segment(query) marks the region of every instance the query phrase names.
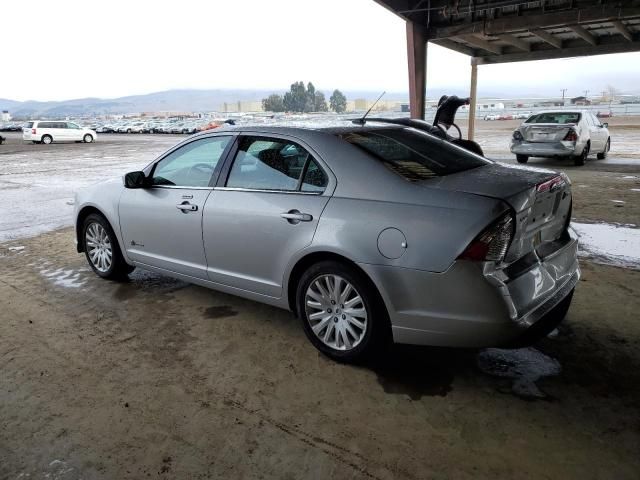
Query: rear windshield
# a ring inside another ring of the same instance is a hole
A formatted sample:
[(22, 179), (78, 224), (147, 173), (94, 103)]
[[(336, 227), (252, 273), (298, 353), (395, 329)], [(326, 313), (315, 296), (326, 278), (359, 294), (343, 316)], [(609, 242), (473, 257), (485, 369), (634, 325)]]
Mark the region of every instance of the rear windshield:
[(544, 113), (536, 114), (527, 119), (525, 123), (550, 123), (561, 124), (578, 123), (581, 118), (581, 114), (576, 112), (555, 112), (553, 113)]
[(418, 181), (451, 174), (479, 167), (492, 162), (453, 144), (412, 128), (395, 128), (350, 132), (339, 134), (340, 138), (362, 149), (384, 163), (390, 169), (410, 181)]
[(26, 122), (23, 127), (24, 128), (32, 128), (33, 126), (33, 122)]

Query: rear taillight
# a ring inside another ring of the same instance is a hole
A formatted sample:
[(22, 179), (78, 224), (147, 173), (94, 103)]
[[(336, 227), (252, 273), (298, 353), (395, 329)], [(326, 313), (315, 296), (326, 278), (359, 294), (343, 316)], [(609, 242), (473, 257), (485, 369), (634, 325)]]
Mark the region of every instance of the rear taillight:
[(523, 137), (520, 131), (519, 130), (515, 130), (513, 134), (513, 139), (517, 141), (519, 141), (523, 140)]
[(35, 135), (36, 134), (36, 130), (34, 127), (31, 131), (31, 133)]
[(569, 141), (574, 142), (578, 140), (578, 136), (576, 131), (574, 130), (569, 130), (569, 131), (564, 138), (563, 141)]
[(555, 189), (562, 186), (566, 183), (566, 176), (562, 175), (559, 175), (549, 180), (541, 183), (536, 186), (537, 193), (541, 193), (554, 190)]
[(473, 240), (465, 250), (458, 258), (473, 261), (490, 261), (499, 262), (503, 260), (514, 234), (514, 222), (513, 215), (509, 212), (507, 212), (489, 226), (479, 235)]

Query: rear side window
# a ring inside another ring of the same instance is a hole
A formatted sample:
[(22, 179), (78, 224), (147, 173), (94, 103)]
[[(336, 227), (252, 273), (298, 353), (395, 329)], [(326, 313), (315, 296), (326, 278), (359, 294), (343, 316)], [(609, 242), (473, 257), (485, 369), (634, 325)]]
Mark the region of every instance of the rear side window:
[(38, 124), (38, 128), (53, 128), (52, 123), (53, 122), (39, 122)]
[[(295, 191), (299, 189), (300, 180), (311, 156), (302, 146), (288, 140), (273, 138), (248, 136), (243, 138), (240, 143), (237, 154), (229, 175), (226, 186), (232, 188), (241, 188), (262, 190)], [(319, 180), (313, 173), (309, 173), (309, 184), (306, 191), (323, 191), (327, 181)], [(313, 185), (314, 181), (321, 186)], [(322, 190), (314, 190), (315, 187)]]
[(342, 139), (362, 149), (385, 164), (388, 168), (410, 181), (417, 181), (424, 180), (434, 177), (443, 176), (479, 167), (492, 162), (457, 146), (421, 131), (411, 128), (395, 129), (384, 129), (368, 130), (344, 133), (340, 135)]
[(527, 119), (525, 123), (553, 123), (558, 124), (579, 123), (581, 118), (581, 114), (577, 112), (550, 112), (544, 113), (536, 114)]
[(328, 182), (328, 177), (315, 161), (310, 160), (304, 175), (301, 188), (301, 191), (306, 192), (316, 192), (321, 193), (326, 189)]

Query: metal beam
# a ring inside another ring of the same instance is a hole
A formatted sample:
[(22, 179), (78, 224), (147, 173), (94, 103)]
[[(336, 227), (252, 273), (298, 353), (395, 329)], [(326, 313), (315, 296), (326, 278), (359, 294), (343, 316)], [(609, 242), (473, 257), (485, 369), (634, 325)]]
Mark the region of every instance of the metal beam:
[(594, 46), (598, 44), (597, 38), (587, 31), (586, 29), (579, 25), (568, 25), (568, 28), (571, 30), (584, 40)]
[(431, 41), (431, 43), (447, 48), (472, 57), (476, 56), (476, 51), (466, 45), (461, 44), (449, 39), (442, 39), (438, 40)]
[(626, 39), (631, 42), (633, 41), (633, 36), (632, 34), (627, 27), (622, 21), (618, 20), (613, 20), (612, 23), (615, 29)]
[(496, 38), (502, 41), (511, 45), (521, 50), (526, 51), (531, 51), (531, 45), (527, 42), (513, 35), (507, 34), (503, 34)]
[(629, 42), (625, 40), (620, 40), (620, 37), (610, 37), (611, 41), (606, 37), (601, 37), (599, 45), (592, 45), (570, 46), (559, 49), (542, 49), (529, 52), (513, 53), (497, 56), (497, 55), (481, 57), (477, 59), (479, 65), (525, 61), (541, 60), (594, 55), (631, 52), (640, 51), (640, 41)]
[(408, 68), (409, 80), (410, 114), (411, 118), (421, 119), (425, 119), (426, 81), (426, 61), (427, 47), (426, 30), (423, 26), (407, 20), (406, 24), (407, 46)]
[(476, 48), (482, 49), (495, 54), (500, 55), (502, 52), (502, 47), (473, 35), (465, 35), (463, 36), (459, 36), (458, 38), (466, 42)]
[(540, 29), (534, 29), (529, 31), (530, 33), (556, 48), (561, 49), (562, 47), (562, 39), (556, 37), (544, 30)]
[(551, 12), (547, 13), (516, 16), (505, 16), (494, 19), (437, 28), (430, 28), (429, 35), (429, 40), (473, 34), (496, 35), (540, 28), (551, 28), (564, 27), (570, 24), (574, 25), (604, 22), (629, 18), (640, 18), (640, 7), (617, 7), (610, 5), (600, 5), (602, 6)]
[(468, 139), (473, 141), (475, 133), (475, 119), (477, 99), (477, 63), (475, 58), (471, 58), (471, 67), (470, 104), (468, 122)]

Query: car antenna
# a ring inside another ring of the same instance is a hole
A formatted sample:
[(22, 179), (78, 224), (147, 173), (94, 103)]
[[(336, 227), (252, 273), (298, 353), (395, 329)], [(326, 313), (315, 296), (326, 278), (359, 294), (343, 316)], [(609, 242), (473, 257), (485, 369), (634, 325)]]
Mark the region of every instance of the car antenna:
[(352, 123), (355, 124), (360, 125), (364, 125), (366, 122), (366, 118), (370, 112), (375, 106), (378, 102), (386, 93), (386, 91), (383, 91), (382, 93), (367, 111), (362, 118), (352, 120)]

